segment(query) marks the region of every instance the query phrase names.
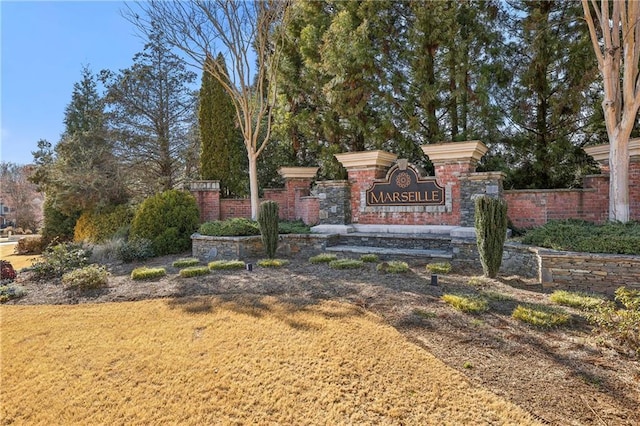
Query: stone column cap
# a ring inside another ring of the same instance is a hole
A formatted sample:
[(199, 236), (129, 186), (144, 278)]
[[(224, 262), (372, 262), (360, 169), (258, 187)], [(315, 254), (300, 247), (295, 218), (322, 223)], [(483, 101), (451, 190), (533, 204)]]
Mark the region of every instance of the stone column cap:
[(282, 167), (278, 169), (278, 173), (285, 179), (312, 179), (316, 174), (320, 167)]
[(389, 167), (396, 159), (398, 155), (380, 150), (373, 150), (375, 151), (352, 152), (339, 154), (335, 154), (336, 159), (347, 169), (367, 168), (378, 167)]
[[(610, 144), (603, 144), (599, 145), (588, 146), (583, 148), (586, 153), (592, 157), (599, 163), (608, 163), (609, 157)], [(629, 157), (640, 157), (640, 137), (635, 139), (630, 139), (629, 144)]]
[(488, 150), (485, 144), (478, 140), (473, 141), (459, 142), (448, 142), (433, 144), (422, 145), (422, 150), (429, 158), (434, 163), (440, 163), (470, 161), (477, 162)]

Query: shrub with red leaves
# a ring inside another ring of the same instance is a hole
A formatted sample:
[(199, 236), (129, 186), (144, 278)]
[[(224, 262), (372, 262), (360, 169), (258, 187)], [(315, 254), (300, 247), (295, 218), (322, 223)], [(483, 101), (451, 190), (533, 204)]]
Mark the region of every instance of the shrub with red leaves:
[(2, 260), (1, 262), (0, 260), (0, 278), (3, 280), (14, 280), (16, 277), (16, 273), (13, 267), (10, 262)]

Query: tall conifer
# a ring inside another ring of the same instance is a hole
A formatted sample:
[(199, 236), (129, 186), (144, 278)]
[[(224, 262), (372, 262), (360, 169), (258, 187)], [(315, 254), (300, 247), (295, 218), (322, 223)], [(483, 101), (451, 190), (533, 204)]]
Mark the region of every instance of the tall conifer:
[[(237, 195), (246, 195), (246, 155), (243, 148), (242, 136), (237, 125), (237, 116), (232, 100), (219, 81), (206, 71), (207, 67), (213, 67), (214, 58), (208, 57), (205, 62), (200, 93), (200, 98), (198, 115), (201, 140), (200, 168), (201, 172), (201, 178), (207, 180), (219, 180), (223, 196)], [(216, 59), (220, 67), (226, 70), (224, 56), (220, 53)]]

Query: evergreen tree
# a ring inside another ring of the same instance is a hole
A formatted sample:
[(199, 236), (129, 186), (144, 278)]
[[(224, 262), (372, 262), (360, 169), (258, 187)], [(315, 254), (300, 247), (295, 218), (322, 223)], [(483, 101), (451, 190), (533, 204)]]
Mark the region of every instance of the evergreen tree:
[[(202, 180), (219, 180), (222, 196), (243, 196), (247, 194), (246, 163), (247, 158), (242, 141), (242, 136), (237, 125), (237, 117), (233, 102), (221, 84), (206, 68), (214, 68), (213, 59), (209, 56), (205, 62), (200, 93), (198, 114), (201, 142), (200, 168)], [(220, 68), (227, 74), (224, 58), (220, 53), (215, 60)]]
[(589, 170), (588, 158), (581, 148), (591, 137), (584, 131), (593, 112), (592, 95), (593, 84), (597, 77), (597, 64), (591, 54), (587, 28), (581, 16), (580, 3), (555, 0), (539, 2), (523, 1), (512, 2), (512, 24), (516, 36), (511, 47), (511, 66), (514, 77), (513, 84), (501, 96), (510, 121), (516, 127), (509, 134), (507, 140), (507, 166), (509, 170), (507, 186), (519, 188), (550, 188), (565, 187), (574, 183), (584, 170)]
[(129, 68), (116, 73), (107, 70), (101, 71), (101, 78), (107, 89), (107, 100), (109, 108), (109, 123), (113, 130), (116, 141), (117, 155), (126, 168), (127, 184), (138, 195), (143, 196), (178, 187), (185, 179), (186, 167), (184, 154), (189, 151), (193, 138), (188, 138), (195, 110), (195, 97), (189, 87), (196, 79), (195, 73), (188, 71), (183, 61), (169, 50), (160, 31), (156, 30), (150, 34), (149, 39), (142, 52), (135, 54), (133, 60), (134, 64)]
[(75, 83), (73, 87), (72, 97), (70, 102), (65, 109), (65, 115), (64, 120), (65, 130), (61, 139), (72, 136), (77, 133), (84, 132), (100, 132), (104, 131), (104, 103), (97, 90), (97, 83), (95, 75), (92, 73), (88, 66), (83, 66), (81, 71), (82, 77), (81, 81)]

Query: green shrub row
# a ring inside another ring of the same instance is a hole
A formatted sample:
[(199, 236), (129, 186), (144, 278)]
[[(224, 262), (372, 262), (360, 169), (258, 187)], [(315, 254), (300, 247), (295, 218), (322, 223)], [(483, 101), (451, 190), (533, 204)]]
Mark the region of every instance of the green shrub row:
[(136, 280), (144, 280), (157, 278), (162, 277), (166, 275), (166, 269), (161, 267), (159, 268), (140, 267), (134, 269), (131, 274), (131, 279)]
[(281, 267), (289, 263), (288, 262), (287, 260), (281, 259), (271, 258), (273, 259), (264, 259), (260, 260), (257, 262), (258, 266), (268, 268), (276, 268)]
[(216, 261), (213, 261), (208, 264), (208, 268), (211, 270), (222, 270), (241, 269), (245, 268), (245, 262), (238, 260), (220, 260)]
[(640, 255), (640, 222), (619, 223), (612, 222), (601, 225), (597, 225), (583, 221), (582, 220), (550, 221), (544, 226), (527, 231), (522, 240), (524, 243), (559, 250), (599, 253), (625, 254), (632, 255)]
[(180, 268), (191, 267), (199, 265), (200, 261), (196, 258), (180, 258), (182, 259), (178, 259), (172, 263), (172, 266), (176, 268)]
[(209, 274), (210, 270), (207, 266), (191, 266), (180, 270), (179, 275), (182, 277), (186, 278), (205, 275)]
[[(249, 236), (260, 235), (260, 229), (257, 222), (246, 218), (234, 218), (221, 221), (212, 221), (204, 223), (200, 226), (198, 231), (201, 235), (212, 236)], [(278, 226), (279, 234), (306, 234), (310, 233), (310, 228), (301, 221), (279, 221)]]

